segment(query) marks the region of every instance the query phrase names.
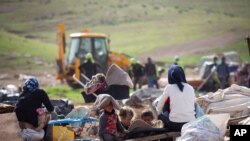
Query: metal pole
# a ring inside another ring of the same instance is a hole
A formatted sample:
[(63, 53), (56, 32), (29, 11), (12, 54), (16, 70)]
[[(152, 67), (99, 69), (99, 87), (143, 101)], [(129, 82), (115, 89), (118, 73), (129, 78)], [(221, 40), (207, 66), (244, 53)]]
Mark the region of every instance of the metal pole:
[[(79, 80), (75, 77), (75, 74), (72, 76), (74, 80), (80, 84), (85, 90), (86, 86), (85, 84), (84, 84)], [(93, 93), (92, 93), (96, 98), (97, 96), (97, 94)], [(82, 75), (82, 74), (81, 73), (81, 75)], [(84, 76), (85, 76), (85, 75), (84, 74)], [(85, 79), (86, 79), (86, 78), (85, 77)], [(89, 82), (89, 79), (88, 80)]]

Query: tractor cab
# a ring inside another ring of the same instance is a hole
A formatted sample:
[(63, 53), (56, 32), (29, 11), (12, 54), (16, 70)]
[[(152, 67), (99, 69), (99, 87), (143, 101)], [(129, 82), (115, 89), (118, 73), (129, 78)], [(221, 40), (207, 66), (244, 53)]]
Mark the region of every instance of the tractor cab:
[[(85, 72), (80, 72), (79, 66), (85, 61), (85, 57), (87, 53), (92, 53), (93, 58), (97, 66), (97, 72), (106, 74), (108, 67), (112, 64), (116, 64), (124, 70), (128, 71), (130, 64), (129, 56), (123, 53), (110, 52), (109, 47), (108, 38), (106, 34), (100, 33), (96, 33), (90, 32), (86, 29), (82, 32), (70, 34), (70, 44), (67, 52), (66, 53), (65, 33), (64, 24), (60, 23), (57, 27), (57, 40), (58, 44), (56, 57), (57, 71), (57, 79), (61, 80), (62, 83), (65, 79), (69, 86), (73, 88), (78, 88), (81, 86), (72, 78), (73, 74), (78, 80), (82, 77), (80, 74)], [(66, 54), (66, 59), (64, 58)]]
[(108, 47), (107, 38), (105, 34), (82, 32), (84, 33), (74, 33), (70, 34), (71, 41), (70, 42), (69, 52), (67, 58), (68, 64), (73, 64), (75, 59), (77, 58), (80, 60), (80, 64), (84, 62), (85, 60), (85, 55), (88, 53), (92, 53), (94, 59), (97, 66), (98, 72), (102, 72), (103, 73), (107, 71), (108, 61), (108, 57), (109, 49)]

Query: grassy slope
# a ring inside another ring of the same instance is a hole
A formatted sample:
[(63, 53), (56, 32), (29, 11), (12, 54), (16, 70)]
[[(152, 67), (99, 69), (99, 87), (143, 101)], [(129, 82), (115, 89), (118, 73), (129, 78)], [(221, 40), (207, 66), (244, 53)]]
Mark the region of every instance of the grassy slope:
[(53, 44), (45, 43), (40, 41), (27, 39), (2, 31), (1, 33), (0, 31), (0, 53), (1, 59), (0, 68), (4, 69), (13, 68), (13, 67), (17, 68), (21, 67), (22, 68), (27, 66), (29, 67), (36, 66), (32, 68), (34, 68), (38, 67), (40, 69), (42, 68), (34, 62), (37, 61), (42, 61), (48, 63), (53, 63), (54, 65), (55, 52), (56, 48)]
[[(16, 67), (17, 68), (27, 66), (33, 69), (42, 69), (43, 67), (34, 63), (33, 60), (38, 58), (54, 64), (54, 60), (56, 51), (56, 25), (60, 22), (65, 23), (67, 34), (79, 31), (84, 27), (88, 27), (91, 31), (108, 33), (111, 38), (111, 47), (113, 51), (120, 52), (124, 52), (132, 56), (136, 56), (145, 52), (149, 52), (156, 48), (203, 39), (229, 32), (233, 30), (241, 31), (250, 30), (249, 26), (250, 22), (249, 0), (176, 0), (135, 0), (50, 0), (49, 4), (44, 3), (45, 0), (36, 1), (24, 0), (12, 0), (6, 1), (0, 1), (0, 25), (1, 29), (0, 34), (0, 70)], [(57, 93), (66, 93), (66, 97), (68, 97), (77, 103), (82, 103), (82, 98), (78, 91), (73, 91), (65, 86), (60, 87), (45, 88), (52, 98), (58, 98), (63, 96)], [(243, 40), (239, 40), (221, 49), (213, 50), (207, 53), (235, 50), (239, 52), (241, 58), (245, 61), (249, 60), (246, 44)], [(190, 64), (196, 64), (202, 54), (196, 54), (191, 56), (182, 56), (180, 61), (181, 65)], [(172, 62), (172, 58), (167, 58), (163, 57), (164, 61)]]
[(52, 99), (56, 99), (67, 98), (74, 102), (75, 105), (84, 103), (84, 100), (81, 94), (81, 90), (79, 89), (72, 89), (67, 86), (63, 85), (60, 86), (50, 87), (45, 88), (46, 92), (48, 93), (50, 98)]
[(42, 1), (29, 1), (23, 0), (23, 2), (2, 2), (6, 7), (13, 8), (12, 12), (4, 12), (0, 14), (1, 26), (6, 30), (11, 32), (18, 33), (23, 36), (37, 38), (40, 40), (55, 43), (56, 38), (55, 34), (57, 22), (65, 22), (67, 29), (67, 33), (79, 31), (84, 27), (89, 27), (91, 31), (103, 32), (109, 34), (112, 40), (111, 44), (112, 50), (119, 52), (124, 52), (133, 56), (137, 56), (145, 52), (149, 52), (155, 48), (182, 43), (214, 36), (234, 30), (250, 30), (249, 24), (250, 22), (250, 13), (248, 9), (250, 1), (246, 0), (205, 0), (207, 1), (193, 0), (186, 1), (180, 0), (168, 0), (164, 1), (158, 0), (153, 1), (149, 0), (126, 1), (122, 0), (113, 1), (99, 0), (84, 0), (86, 1), (76, 0), (71, 1), (65, 0), (52, 0), (47, 5)]

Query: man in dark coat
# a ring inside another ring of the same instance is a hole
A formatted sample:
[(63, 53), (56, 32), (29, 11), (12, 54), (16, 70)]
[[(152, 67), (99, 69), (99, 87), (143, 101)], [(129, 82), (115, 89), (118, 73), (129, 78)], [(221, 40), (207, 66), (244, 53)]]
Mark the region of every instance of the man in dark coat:
[(97, 66), (95, 62), (94, 61), (93, 57), (91, 53), (87, 53), (85, 57), (86, 59), (80, 66), (79, 68), (81, 72), (82, 73), (86, 75), (90, 80), (94, 74), (95, 75), (97, 72)]
[(229, 78), (230, 74), (228, 65), (225, 60), (225, 59), (224, 55), (221, 59), (221, 64), (218, 65), (217, 69), (218, 75), (220, 82), (220, 88), (223, 89), (225, 88)]
[(131, 60), (131, 64), (132, 74), (133, 82), (134, 86), (133, 89), (136, 90), (136, 86), (138, 82), (139, 88), (140, 90), (142, 86), (142, 84), (144, 73), (144, 67), (133, 58)]
[(150, 88), (154, 87), (155, 84), (157, 89), (158, 88), (159, 88), (157, 81), (156, 67), (154, 63), (152, 61), (150, 57), (148, 57), (148, 61), (145, 66), (145, 71), (147, 78), (148, 83), (148, 87)]

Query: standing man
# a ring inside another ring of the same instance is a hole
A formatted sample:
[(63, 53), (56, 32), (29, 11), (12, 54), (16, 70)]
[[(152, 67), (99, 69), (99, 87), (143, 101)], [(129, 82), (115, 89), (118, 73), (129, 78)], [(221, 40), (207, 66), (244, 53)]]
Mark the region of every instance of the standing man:
[(145, 71), (148, 83), (148, 87), (150, 88), (154, 87), (155, 84), (157, 89), (159, 88), (157, 81), (156, 68), (156, 67), (154, 63), (152, 61), (150, 57), (148, 57), (147, 61), (148, 59), (148, 61), (145, 66)]
[(142, 86), (142, 82), (144, 74), (144, 68), (141, 64), (137, 62), (135, 58), (131, 58), (131, 63), (132, 75), (134, 87), (133, 88), (135, 92), (137, 83), (138, 83), (139, 87), (140, 90)]
[(223, 89), (225, 88), (228, 81), (228, 79), (230, 75), (228, 64), (227, 65), (226, 60), (224, 56), (222, 56), (221, 61), (221, 63), (219, 64), (217, 69), (218, 75), (220, 82), (220, 88)]
[(210, 75), (209, 80), (211, 80), (211, 88), (214, 93), (216, 91), (218, 87), (217, 85), (220, 84), (218, 77), (217, 66), (218, 68), (218, 60), (217, 56), (214, 56), (213, 59), (213, 64), (211, 64), (209, 68), (210, 68), (210, 73), (211, 77)]

